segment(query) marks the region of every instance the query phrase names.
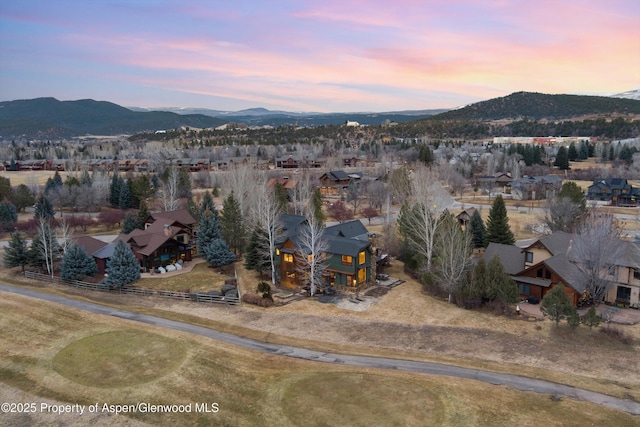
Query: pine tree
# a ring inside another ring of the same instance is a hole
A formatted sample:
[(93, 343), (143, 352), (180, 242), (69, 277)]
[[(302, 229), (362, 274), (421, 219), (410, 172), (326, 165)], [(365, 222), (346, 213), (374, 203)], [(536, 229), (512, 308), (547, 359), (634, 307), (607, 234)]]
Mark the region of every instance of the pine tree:
[(505, 203), (501, 195), (498, 195), (494, 201), (488, 217), (486, 232), (486, 243), (492, 242), (510, 245), (515, 244), (515, 239), (513, 234), (510, 229)]
[(311, 204), (315, 218), (322, 226), (326, 219), (326, 217), (322, 210), (323, 202), (323, 198), (321, 193), (320, 188), (316, 188), (313, 193), (311, 200)]
[(269, 247), (268, 237), (264, 228), (258, 226), (254, 230), (247, 245), (245, 255), (245, 269), (257, 271), (261, 276), (263, 272), (268, 270), (270, 266)]
[(31, 243), (27, 252), (28, 265), (35, 268), (42, 269), (44, 262), (44, 258), (43, 254), (41, 250), (42, 242), (40, 236), (36, 234)]
[(87, 253), (84, 248), (76, 244), (72, 244), (64, 254), (61, 266), (61, 278), (65, 280), (81, 280), (87, 276), (95, 276), (98, 272), (98, 268), (94, 258)]
[(199, 219), (201, 219), (202, 215), (208, 210), (212, 212), (216, 210), (213, 198), (211, 193), (207, 190), (204, 195), (199, 209)]
[(244, 248), (245, 242), (245, 230), (239, 202), (234, 196), (233, 190), (224, 201), (223, 205), (223, 209), (220, 220), (222, 231), (222, 236), (236, 255)]
[(581, 320), (583, 324), (584, 324), (590, 328), (590, 330), (594, 327), (600, 326), (599, 325), (601, 320), (599, 316), (597, 314), (594, 306), (592, 306), (582, 318)]
[(21, 266), (24, 273), (24, 268), (29, 262), (29, 257), (27, 243), (18, 231), (13, 233), (11, 233), (11, 238), (8, 243), (8, 245), (5, 249), (3, 258), (5, 268), (11, 268)]
[(16, 207), (12, 204), (3, 202), (0, 201), (0, 231), (8, 231), (13, 228), (18, 219)]
[(554, 166), (556, 166), (561, 170), (567, 170), (570, 168), (569, 165), (569, 160), (567, 152), (567, 149), (563, 146), (561, 146), (558, 150), (554, 164)]
[(41, 218), (49, 222), (53, 220), (55, 215), (54, 209), (51, 203), (47, 197), (41, 194), (36, 200), (34, 211), (34, 217), (37, 221)]
[(209, 262), (212, 267), (221, 267), (230, 264), (236, 260), (236, 256), (230, 251), (228, 246), (224, 240), (219, 238), (210, 241), (207, 245), (203, 247), (203, 257)]
[(222, 238), (222, 232), (217, 211), (214, 207), (214, 211), (208, 210), (202, 213), (200, 218), (197, 241), (197, 245), (198, 253), (203, 254), (204, 252), (204, 248), (210, 244), (214, 240)]
[(576, 161), (578, 157), (578, 152), (576, 148), (575, 142), (571, 142), (567, 154), (568, 160), (572, 161)]
[(147, 203), (143, 197), (140, 201), (139, 208), (137, 216), (138, 228), (143, 229), (144, 229), (145, 225), (145, 221), (146, 221), (150, 214), (150, 213), (147, 207)]
[(131, 208), (132, 196), (131, 191), (128, 184), (126, 182), (122, 182), (118, 198), (118, 206), (121, 210), (125, 210)]
[(570, 316), (572, 307), (571, 301), (565, 291), (565, 287), (561, 282), (559, 284), (553, 287), (543, 298), (540, 305), (540, 309), (544, 316), (546, 316), (555, 321), (558, 327), (560, 320), (564, 319)]
[(289, 200), (288, 196), (287, 191), (283, 185), (278, 182), (276, 182), (273, 189), (275, 197), (278, 202), (281, 211), (286, 213), (288, 210), (288, 204)]
[(139, 227), (138, 217), (130, 213), (127, 213), (124, 217), (122, 221), (121, 235), (122, 234), (129, 234), (129, 233)]
[(485, 239), (486, 229), (483, 221), (479, 211), (476, 209), (472, 215), (470, 221), (470, 226), (472, 238), (474, 248), (480, 248), (485, 247)]
[(134, 282), (140, 278), (140, 265), (135, 255), (127, 243), (119, 239), (114, 249), (113, 255), (107, 262), (106, 271), (108, 274), (104, 281), (105, 284), (116, 287), (121, 287)]
[(120, 193), (123, 186), (124, 182), (116, 172), (113, 176), (111, 181), (110, 190), (109, 201), (112, 207), (116, 208), (119, 207), (120, 201)]

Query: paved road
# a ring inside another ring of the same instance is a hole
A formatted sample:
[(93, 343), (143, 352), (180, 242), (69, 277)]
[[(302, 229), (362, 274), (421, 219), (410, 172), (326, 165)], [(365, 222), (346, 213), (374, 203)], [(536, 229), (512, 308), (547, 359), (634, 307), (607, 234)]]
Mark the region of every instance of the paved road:
[(636, 415), (640, 415), (640, 403), (622, 399), (557, 383), (514, 375), (472, 369), (443, 364), (396, 359), (320, 352), (297, 347), (266, 343), (190, 324), (113, 308), (23, 288), (0, 284), (0, 292), (9, 292), (57, 303), (98, 314), (106, 315), (202, 336), (256, 351), (314, 361), (353, 366), (398, 370), (471, 379), (497, 385), (505, 385), (519, 390), (530, 391), (578, 400), (591, 402)]

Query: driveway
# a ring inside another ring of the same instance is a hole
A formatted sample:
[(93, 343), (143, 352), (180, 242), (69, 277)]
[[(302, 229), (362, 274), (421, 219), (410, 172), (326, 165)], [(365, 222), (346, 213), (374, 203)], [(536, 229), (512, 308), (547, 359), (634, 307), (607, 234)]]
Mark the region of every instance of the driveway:
[(443, 364), (397, 359), (319, 352), (297, 347), (266, 343), (202, 327), (190, 324), (108, 307), (97, 304), (12, 286), (0, 284), (0, 292), (9, 292), (60, 304), (98, 314), (106, 315), (166, 328), (210, 338), (256, 351), (313, 361), (362, 367), (399, 370), (426, 374), (450, 376), (480, 381), (496, 385), (505, 385), (519, 390), (530, 391), (594, 403), (635, 415), (640, 415), (640, 403), (552, 382), (524, 377), (516, 375), (492, 372)]

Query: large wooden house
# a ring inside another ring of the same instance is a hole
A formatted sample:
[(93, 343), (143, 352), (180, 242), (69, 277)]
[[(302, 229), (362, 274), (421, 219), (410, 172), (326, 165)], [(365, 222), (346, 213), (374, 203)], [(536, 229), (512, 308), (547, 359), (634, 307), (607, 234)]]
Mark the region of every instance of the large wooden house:
[[(323, 273), (323, 277), (326, 284), (339, 289), (355, 289), (363, 287), (372, 280), (372, 258), (370, 234), (360, 221), (355, 220), (349, 222), (325, 228), (322, 238), (327, 242), (328, 249), (322, 254), (325, 266)], [(307, 248), (302, 247), (298, 237), (301, 228), (309, 225), (303, 216), (293, 215), (281, 215), (280, 222), (279, 236), (276, 247), (275, 260), (278, 281), (281, 286), (294, 290), (300, 290), (304, 285), (303, 276), (305, 272), (301, 269), (300, 256), (309, 256)]]

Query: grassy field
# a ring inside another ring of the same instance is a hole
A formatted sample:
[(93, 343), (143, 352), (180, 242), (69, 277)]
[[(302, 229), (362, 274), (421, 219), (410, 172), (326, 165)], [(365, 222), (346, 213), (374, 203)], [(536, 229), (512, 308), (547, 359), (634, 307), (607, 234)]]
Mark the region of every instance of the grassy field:
[(152, 278), (143, 278), (134, 283), (137, 287), (153, 289), (188, 292), (205, 292), (213, 290), (220, 290), (223, 284), (225, 279), (234, 275), (233, 266), (228, 267), (223, 269), (222, 275), (219, 268), (213, 268), (206, 262), (202, 262), (194, 266), (193, 270), (187, 274), (181, 274), (173, 276), (165, 277), (159, 274)]
[[(637, 426), (637, 418), (596, 405), (508, 389), (467, 380), (380, 370), (339, 367), (251, 352), (214, 341), (112, 318), (87, 313), (6, 293), (0, 301), (0, 326), (3, 332), (0, 337), (0, 398), (6, 402), (30, 401), (50, 403), (131, 405), (141, 402), (152, 404), (175, 404), (218, 403), (218, 413), (191, 413), (67, 414), (2, 414), (2, 425), (54, 424), (61, 425), (135, 425), (141, 422), (157, 425), (221, 425), (254, 426), (260, 425), (303, 426), (347, 425), (351, 426), (508, 425), (538, 426), (542, 418), (548, 426), (587, 425)], [(93, 385), (85, 384), (90, 377)], [(118, 380), (112, 381), (114, 371)], [(85, 365), (93, 367), (92, 373)]]

